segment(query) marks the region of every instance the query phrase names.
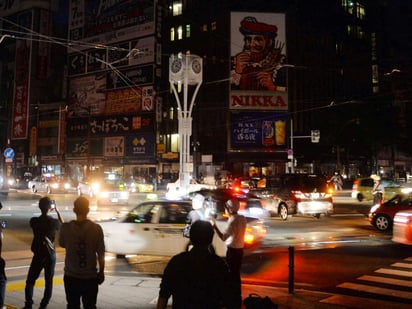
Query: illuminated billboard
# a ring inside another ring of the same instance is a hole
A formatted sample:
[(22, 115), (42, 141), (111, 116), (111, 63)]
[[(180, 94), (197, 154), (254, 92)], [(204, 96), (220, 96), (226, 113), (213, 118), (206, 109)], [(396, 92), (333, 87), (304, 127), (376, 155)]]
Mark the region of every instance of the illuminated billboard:
[(288, 103), (286, 79), (286, 70), (283, 66), (286, 55), (285, 20), (284, 14), (266, 13), (236, 12), (231, 12), (231, 61), (230, 84), (230, 109), (265, 110), (288, 110)]

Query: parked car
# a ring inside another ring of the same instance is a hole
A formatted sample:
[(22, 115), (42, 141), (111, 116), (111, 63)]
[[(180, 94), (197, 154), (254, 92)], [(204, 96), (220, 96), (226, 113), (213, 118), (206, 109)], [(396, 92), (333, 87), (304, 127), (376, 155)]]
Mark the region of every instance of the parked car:
[(395, 242), (410, 245), (412, 245), (412, 210), (406, 210), (404, 211), (400, 211), (395, 214), (395, 216), (393, 220), (393, 235), (392, 240)]
[(328, 215), (332, 214), (334, 210), (333, 205), (333, 189), (329, 187), (328, 183), (326, 178), (322, 176), (309, 174), (282, 174), (268, 177), (267, 177), (262, 188), (253, 189), (248, 192), (267, 199), (264, 205), (273, 215), (278, 215), (285, 220), (291, 215), (296, 214), (311, 215), (319, 219), (321, 215)]
[[(147, 201), (139, 204), (124, 216), (120, 218), (104, 222), (98, 222), (102, 227), (105, 239), (106, 251), (120, 255), (134, 254), (172, 256), (180, 252), (184, 251), (189, 240), (183, 236), (183, 230), (186, 223), (188, 213), (192, 208), (191, 200), (180, 200), (176, 201), (168, 200), (158, 200), (156, 201)], [(266, 228), (261, 220), (254, 218), (247, 218), (247, 229), (245, 237), (246, 249), (251, 250), (258, 248), (262, 242), (266, 234)], [(224, 242), (222, 242), (215, 233), (213, 244), (217, 254), (224, 256), (226, 252), (226, 247)], [(227, 222), (227, 218), (219, 218), (216, 222), (219, 228), (224, 229)]]
[[(373, 199), (372, 191), (374, 183), (373, 179), (370, 177), (364, 177), (366, 178), (361, 178), (354, 180), (352, 188), (352, 192), (351, 194), (352, 198), (356, 199), (360, 202), (364, 200), (368, 201)], [(381, 182), (384, 187), (385, 191), (384, 196), (384, 200), (389, 200), (396, 195), (402, 192), (403, 187), (398, 183), (392, 180), (382, 179)]]
[(44, 174), (39, 176), (34, 177), (32, 180), (28, 181), (28, 188), (32, 190), (33, 193), (39, 192), (45, 192), (48, 194), (60, 192), (64, 192), (68, 191), (71, 187), (70, 182), (66, 181), (60, 177), (58, 177), (53, 174)]
[(183, 192), (185, 191), (180, 187), (180, 179), (176, 180), (175, 182), (171, 182), (167, 184), (166, 189), (166, 197), (171, 199), (175, 199), (182, 196), (186, 195), (192, 192), (198, 191), (204, 189), (214, 189), (217, 187), (214, 185), (212, 185), (204, 183), (200, 183), (194, 179), (192, 177), (189, 182), (189, 184), (187, 192)]
[(408, 193), (406, 194), (402, 193), (395, 196), (391, 199), (387, 201), (380, 205), (375, 205), (371, 207), (368, 217), (371, 224), (381, 231), (386, 231), (391, 229), (393, 225), (393, 221), (396, 213), (407, 210), (412, 210), (412, 193)]
[(129, 193), (125, 184), (123, 180), (119, 178), (95, 177), (91, 177), (79, 182), (77, 189), (78, 195), (85, 195), (91, 198), (95, 197), (97, 205), (106, 204), (128, 204), (129, 197)]

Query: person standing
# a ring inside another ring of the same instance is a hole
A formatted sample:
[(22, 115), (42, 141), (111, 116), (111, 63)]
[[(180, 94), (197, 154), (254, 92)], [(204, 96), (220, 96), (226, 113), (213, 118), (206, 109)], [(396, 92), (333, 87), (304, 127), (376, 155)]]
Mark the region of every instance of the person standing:
[(87, 198), (80, 196), (74, 202), (74, 206), (73, 211), (76, 215), (76, 219), (62, 225), (60, 236), (60, 244), (66, 251), (64, 273), (64, 286), (66, 295), (67, 309), (80, 309), (80, 302), (83, 302), (83, 309), (95, 309), (97, 300), (98, 290), (98, 286), (104, 282), (105, 256), (105, 248), (103, 232), (101, 226), (88, 219), (89, 207), (89, 202)]
[(239, 205), (239, 201), (235, 200), (228, 200), (225, 204), (225, 211), (229, 217), (227, 226), (225, 231), (221, 232), (213, 220), (213, 226), (218, 235), (221, 240), (226, 242), (227, 247), (226, 258), (230, 271), (234, 291), (233, 292), (234, 297), (233, 302), (234, 308), (241, 308), (242, 299), (241, 292), (241, 283), (240, 270), (243, 257), (244, 239), (247, 221), (243, 215), (238, 215)]
[[(54, 273), (56, 262), (56, 253), (54, 249), (54, 243), (56, 231), (59, 229), (64, 221), (59, 210), (49, 197), (44, 197), (39, 200), (39, 207), (41, 211), (41, 215), (38, 217), (32, 217), (30, 220), (30, 227), (32, 228), (34, 237), (31, 246), (31, 248), (33, 255), (26, 281), (25, 290), (25, 304), (24, 309), (30, 309), (33, 305), (33, 292), (35, 283), (44, 268), (44, 273), (45, 287), (43, 297), (40, 303), (40, 308), (46, 308), (52, 296), (53, 282)], [(53, 209), (57, 214), (57, 219), (51, 216), (50, 213)]]
[(199, 220), (194, 222), (190, 230), (190, 237), (193, 247), (190, 251), (181, 253), (176, 255), (170, 260), (165, 269), (160, 286), (159, 295), (157, 303), (157, 309), (166, 309), (168, 300), (172, 295), (173, 301), (173, 308), (219, 309), (220, 308), (228, 308), (229, 300), (229, 294), (227, 290), (227, 286), (229, 281), (229, 270), (227, 265), (224, 260), (209, 250), (213, 240), (214, 232), (211, 223), (206, 221)]
[[(2, 254), (2, 246), (3, 232), (2, 230), (4, 226), (3, 225), (3, 221), (0, 225), (0, 307), (1, 309), (5, 309), (4, 305), (5, 299), (6, 286), (7, 282), (7, 278), (5, 272), (5, 267), (6, 263), (1, 254)], [(3, 206), (1, 202), (0, 203), (0, 211), (3, 207)]]
[(371, 178), (373, 179), (374, 183), (372, 190), (373, 200), (373, 205), (381, 204), (383, 202), (384, 196), (384, 187), (382, 183), (381, 184), (381, 180), (380, 176), (376, 175), (372, 175)]

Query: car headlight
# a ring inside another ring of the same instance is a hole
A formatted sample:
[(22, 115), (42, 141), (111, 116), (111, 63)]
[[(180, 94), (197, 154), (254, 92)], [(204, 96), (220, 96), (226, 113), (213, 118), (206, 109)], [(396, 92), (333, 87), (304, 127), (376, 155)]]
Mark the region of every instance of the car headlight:
[(59, 188), (59, 184), (57, 183), (52, 183), (51, 186), (53, 189), (58, 189)]
[(100, 184), (98, 183), (92, 183), (91, 187), (94, 193), (95, 191), (95, 193), (99, 192), (100, 188)]
[(372, 206), (370, 210), (370, 214), (371, 213), (377, 212), (375, 211), (381, 206), (378, 204), (373, 206)]
[(69, 183), (65, 183), (64, 186), (64, 188), (67, 190), (71, 188), (69, 187), (71, 187)]

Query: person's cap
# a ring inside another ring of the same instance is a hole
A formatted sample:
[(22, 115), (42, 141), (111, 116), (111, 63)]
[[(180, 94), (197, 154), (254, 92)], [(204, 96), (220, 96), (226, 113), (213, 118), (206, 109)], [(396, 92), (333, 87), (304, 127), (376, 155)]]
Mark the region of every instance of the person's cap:
[(51, 199), (48, 197), (44, 197), (39, 200), (39, 208), (42, 210), (46, 210), (51, 209)]
[(377, 174), (373, 174), (369, 177), (372, 178), (374, 180), (379, 181), (381, 179), (380, 176), (376, 175)]
[(231, 200), (226, 201), (225, 205), (232, 213), (236, 213), (239, 209), (240, 206), (239, 201), (231, 199)]
[(83, 196), (79, 196), (74, 202), (74, 209), (73, 209), (76, 214), (87, 214), (89, 211), (89, 200)]
[(211, 244), (213, 239), (214, 231), (212, 226), (210, 222), (201, 220), (198, 220), (193, 223), (190, 228), (190, 239), (193, 245), (196, 246), (206, 246)]

